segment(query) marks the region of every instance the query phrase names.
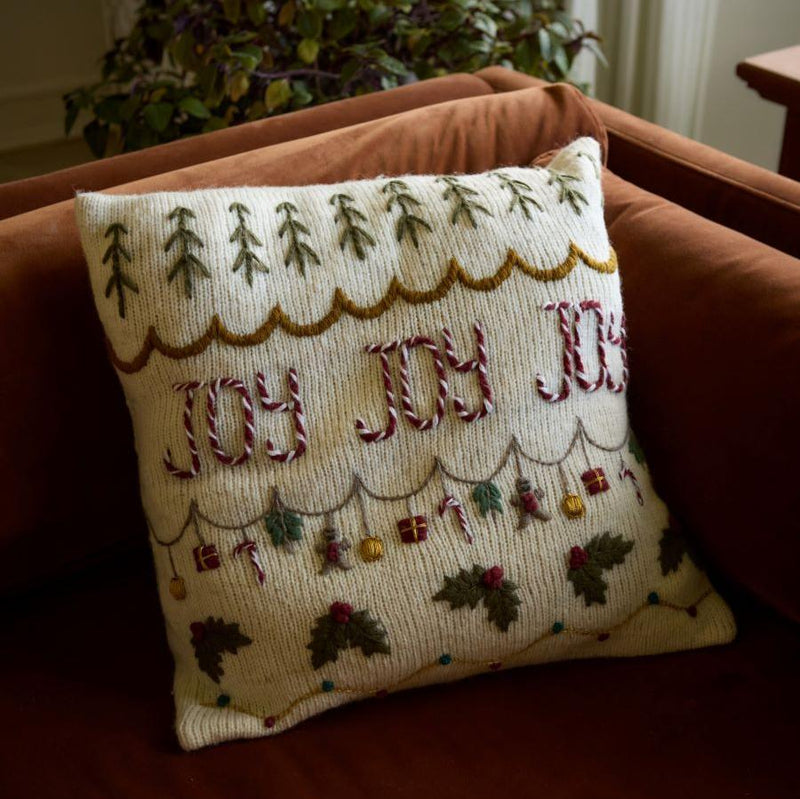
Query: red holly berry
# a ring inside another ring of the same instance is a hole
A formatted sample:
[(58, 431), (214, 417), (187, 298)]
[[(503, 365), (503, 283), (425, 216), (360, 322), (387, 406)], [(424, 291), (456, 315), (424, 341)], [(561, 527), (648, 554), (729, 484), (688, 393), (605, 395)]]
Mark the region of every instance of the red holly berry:
[(330, 607), (330, 614), (337, 623), (344, 624), (349, 623), (353, 609), (352, 605), (342, 602), (333, 602)]
[(489, 663), (489, 669), (492, 671), (499, 671), (502, 667), (502, 662), (498, 661), (494, 661), (494, 662)]
[(338, 563), (340, 558), (339, 543), (334, 541), (327, 544), (326, 553), (326, 561), (333, 563)]
[(203, 640), (205, 636), (206, 632), (206, 627), (204, 623), (200, 622), (195, 622), (190, 624), (190, 630), (192, 634), (193, 639), (199, 642)]
[(581, 546), (575, 546), (570, 549), (569, 568), (573, 570), (577, 570), (583, 567), (588, 562), (588, 554)]
[(484, 572), (482, 580), (485, 586), (491, 590), (496, 590), (503, 587), (504, 569), (500, 566), (495, 565)]
[(274, 727), (276, 723), (276, 718), (273, 716), (269, 716), (264, 719), (264, 725), (268, 730)]

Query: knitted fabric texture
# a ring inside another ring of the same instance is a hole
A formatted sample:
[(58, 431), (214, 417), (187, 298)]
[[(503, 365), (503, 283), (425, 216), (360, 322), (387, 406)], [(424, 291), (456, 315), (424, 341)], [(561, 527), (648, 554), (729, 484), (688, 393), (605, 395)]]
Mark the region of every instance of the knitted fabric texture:
[(416, 686), (558, 659), (648, 654), (728, 642), (736, 632), (731, 614), (693, 558), (675, 549), (666, 569), (664, 536), (673, 541), (677, 525), (655, 493), (628, 428), (626, 332), (617, 264), (604, 227), (597, 142), (581, 138), (560, 152), (546, 170), (508, 167), (481, 175), (415, 176), (293, 188), (230, 188), (139, 196), (80, 195), (76, 206), (95, 299), (133, 418), (141, 481), (170, 646), (174, 654), (178, 738), (187, 750), (235, 738), (277, 734), (323, 709)]

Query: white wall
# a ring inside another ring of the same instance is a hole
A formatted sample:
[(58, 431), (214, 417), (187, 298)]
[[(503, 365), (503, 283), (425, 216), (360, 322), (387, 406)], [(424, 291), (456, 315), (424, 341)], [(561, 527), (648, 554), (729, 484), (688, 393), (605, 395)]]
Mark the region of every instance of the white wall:
[(72, 89), (97, 81), (100, 74), (99, 60), (109, 46), (103, 0), (0, 0), (0, 151), (62, 139), (64, 113), (60, 96)]

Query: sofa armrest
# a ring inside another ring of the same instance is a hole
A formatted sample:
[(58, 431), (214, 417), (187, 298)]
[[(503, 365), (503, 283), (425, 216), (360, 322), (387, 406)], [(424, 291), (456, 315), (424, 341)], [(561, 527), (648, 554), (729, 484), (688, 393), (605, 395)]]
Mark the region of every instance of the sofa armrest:
[[(609, 145), (609, 168), (621, 177), (709, 219), (800, 258), (800, 183), (728, 155), (601, 102), (592, 99), (591, 104), (608, 131)], [(491, 67), (475, 73), (497, 91), (504, 92), (541, 85), (543, 81), (499, 67)]]

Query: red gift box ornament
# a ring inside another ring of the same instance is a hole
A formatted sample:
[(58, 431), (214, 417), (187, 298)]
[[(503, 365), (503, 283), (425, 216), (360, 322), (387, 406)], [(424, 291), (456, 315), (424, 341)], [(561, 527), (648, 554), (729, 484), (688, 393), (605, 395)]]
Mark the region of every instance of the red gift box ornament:
[(602, 468), (596, 468), (590, 469), (582, 474), (581, 478), (585, 486), (588, 491), (589, 495), (595, 495), (607, 491), (610, 487), (608, 481)]
[(202, 572), (216, 569), (220, 567), (220, 558), (216, 546), (212, 544), (204, 544), (197, 547), (193, 550), (197, 571)]
[(425, 516), (421, 515), (417, 515), (409, 518), (403, 519), (398, 522), (398, 527), (402, 543), (418, 543), (426, 540), (428, 533), (427, 520)]

